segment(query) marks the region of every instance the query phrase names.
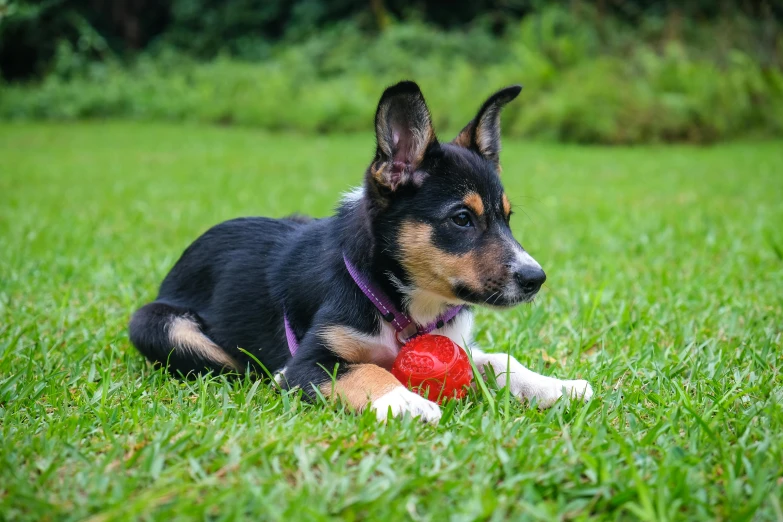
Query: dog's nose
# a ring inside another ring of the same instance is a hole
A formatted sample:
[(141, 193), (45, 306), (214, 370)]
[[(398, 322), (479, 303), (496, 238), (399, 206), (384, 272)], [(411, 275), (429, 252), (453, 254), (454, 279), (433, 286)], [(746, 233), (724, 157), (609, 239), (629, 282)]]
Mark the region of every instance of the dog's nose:
[(518, 270), (515, 274), (515, 278), (524, 293), (531, 294), (536, 293), (540, 288), (546, 279), (546, 273), (539, 267), (534, 267), (524, 267)]

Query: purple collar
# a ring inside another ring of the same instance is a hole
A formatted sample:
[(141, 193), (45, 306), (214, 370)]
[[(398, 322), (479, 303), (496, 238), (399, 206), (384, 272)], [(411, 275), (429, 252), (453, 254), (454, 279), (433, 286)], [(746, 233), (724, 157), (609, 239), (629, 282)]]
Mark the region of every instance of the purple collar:
[[(416, 332), (404, 341), (398, 336), (413, 323), (412, 319), (397, 309), (389, 298), (378, 288), (362, 275), (353, 263), (343, 253), (343, 259), (347, 270), (356, 284), (381, 313), (384, 319), (394, 327), (397, 333), (397, 340), (402, 344), (415, 337), (427, 334), (442, 327), (454, 318), (463, 309), (465, 305), (453, 306), (430, 323), (424, 326), (416, 325)], [(288, 321), (287, 315), (284, 310), (284, 324), (287, 343), (292, 356), (294, 356), (298, 348), (298, 341)]]
[[(398, 335), (398, 341), (402, 342), (399, 338), (400, 333), (410, 326), (413, 322), (408, 316), (398, 310), (387, 296), (360, 273), (356, 266), (343, 254), (344, 263), (349, 273), (356, 284), (381, 313), (384, 319), (394, 327)], [(434, 330), (442, 327), (462, 310), (464, 306), (460, 305), (450, 308), (428, 325), (422, 326), (416, 325), (417, 329), (415, 334), (405, 341), (417, 336), (427, 334)]]

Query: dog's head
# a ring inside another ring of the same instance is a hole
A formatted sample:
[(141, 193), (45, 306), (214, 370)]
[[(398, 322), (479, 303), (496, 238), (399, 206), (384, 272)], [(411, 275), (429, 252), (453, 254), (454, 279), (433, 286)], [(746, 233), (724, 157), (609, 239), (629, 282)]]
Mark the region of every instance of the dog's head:
[(419, 292), (446, 303), (469, 303), (494, 306), (512, 306), (532, 299), (545, 280), (544, 270), (513, 237), (510, 227), (511, 205), (501, 183), (499, 162), (501, 109), (519, 94), (521, 87), (514, 86), (498, 91), (483, 104), (474, 119), (450, 143), (438, 143), (432, 126), (430, 114), (419, 87), (414, 82), (402, 82), (384, 91), (375, 118), (377, 145), (376, 155), (366, 174), (364, 197), (371, 206), (378, 252), (391, 259), (402, 269), (399, 284), (406, 293)]

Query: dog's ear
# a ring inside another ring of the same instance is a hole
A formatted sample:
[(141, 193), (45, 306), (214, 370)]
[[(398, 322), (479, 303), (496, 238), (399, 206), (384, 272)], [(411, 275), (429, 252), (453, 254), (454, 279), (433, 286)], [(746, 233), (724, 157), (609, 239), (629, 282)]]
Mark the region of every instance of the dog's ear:
[(414, 176), (428, 148), (437, 144), (429, 112), (422, 94), (417, 84), (410, 81), (404, 81), (386, 89), (381, 98), (377, 110), (375, 120), (377, 146), (376, 155), (370, 170), (371, 177), (379, 185), (392, 192), (402, 185), (422, 182)]
[(499, 155), (501, 148), (500, 133), (501, 135), (500, 114), (503, 107), (518, 96), (523, 87), (515, 85), (503, 89), (490, 96), (482, 106), (474, 119), (465, 126), (452, 143), (473, 150), (499, 166)]

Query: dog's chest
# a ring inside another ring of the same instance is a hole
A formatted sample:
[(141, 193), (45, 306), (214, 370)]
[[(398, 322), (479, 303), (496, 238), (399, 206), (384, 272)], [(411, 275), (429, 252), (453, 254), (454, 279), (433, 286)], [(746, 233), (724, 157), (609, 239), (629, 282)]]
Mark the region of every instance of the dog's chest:
[[(391, 368), (402, 346), (398, 341), (395, 329), (388, 323), (384, 322), (378, 335), (369, 337), (366, 341), (370, 349), (367, 350), (368, 362), (387, 369)], [(467, 348), (472, 341), (473, 316), (471, 311), (466, 310), (461, 313), (449, 324), (440, 329), (434, 330), (432, 334), (446, 336), (463, 348)]]

